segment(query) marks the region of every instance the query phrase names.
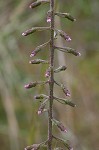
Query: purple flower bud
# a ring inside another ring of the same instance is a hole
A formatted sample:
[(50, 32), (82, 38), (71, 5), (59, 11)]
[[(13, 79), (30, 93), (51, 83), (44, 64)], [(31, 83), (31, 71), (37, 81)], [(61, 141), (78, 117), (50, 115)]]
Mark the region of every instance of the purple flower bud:
[(29, 29), (21, 34), (23, 35), (21, 36), (26, 36), (35, 32), (37, 30), (33, 28), (32, 28), (30, 29)]
[(47, 22), (51, 22), (51, 18), (49, 17), (47, 17)]
[(67, 132), (67, 129), (62, 125), (64, 124), (60, 123), (56, 125), (58, 126), (58, 127), (61, 131), (66, 132)]
[(38, 115), (39, 115), (43, 112), (41, 110), (38, 110)]
[(67, 130), (62, 123), (56, 120), (57, 119), (52, 119), (53, 122), (56, 126), (57, 124), (57, 126), (61, 131), (66, 132), (67, 132)]
[(64, 92), (66, 96), (70, 97), (71, 95), (69, 91), (70, 90), (68, 90), (65, 88), (63, 88), (63, 92)]
[(34, 87), (37, 85), (37, 82), (30, 82), (30, 83), (25, 85), (24, 87), (27, 89)]
[(30, 55), (30, 57), (34, 57), (36, 54), (36, 52), (34, 50)]
[(72, 40), (71, 39), (69, 36), (66, 36), (66, 39), (68, 42)]
[(46, 109), (45, 108), (46, 104), (46, 100), (42, 103), (41, 104), (38, 110), (38, 115), (42, 114)]
[(61, 35), (65, 40), (69, 42), (70, 40), (71, 42), (71, 38), (64, 32), (65, 33)]
[(47, 70), (45, 74), (45, 78), (46, 76), (48, 78), (50, 75), (50, 70)]
[(34, 8), (42, 4), (40, 3), (42, 2), (37, 1), (39, 2), (34, 2), (29, 6), (30, 8)]
[(65, 40), (69, 42), (70, 40), (71, 42), (71, 39), (65, 32), (61, 30), (56, 30), (59, 32), (60, 36), (64, 38)]
[(51, 22), (51, 12), (49, 10), (47, 13), (47, 22)]

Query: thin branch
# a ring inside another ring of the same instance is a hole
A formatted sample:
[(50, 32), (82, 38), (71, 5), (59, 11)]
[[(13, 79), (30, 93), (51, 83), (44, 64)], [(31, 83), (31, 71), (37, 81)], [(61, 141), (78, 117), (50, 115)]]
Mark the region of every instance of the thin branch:
[(60, 142), (62, 142), (68, 149), (69, 150), (73, 150), (73, 148), (68, 144), (66, 143), (68, 142), (63, 139), (57, 137), (53, 135), (53, 138)]

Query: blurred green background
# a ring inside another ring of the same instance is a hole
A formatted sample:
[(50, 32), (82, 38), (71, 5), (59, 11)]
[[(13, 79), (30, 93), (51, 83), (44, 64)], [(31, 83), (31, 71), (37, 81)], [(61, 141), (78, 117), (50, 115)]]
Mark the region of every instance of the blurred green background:
[[(49, 9), (48, 3), (32, 10), (28, 7), (31, 2), (34, 2), (30, 0), (15, 0), (17, 1), (9, 0), (1, 0), (0, 3), (0, 150), (18, 150), (24, 149), (24, 147), (30, 144), (40, 142), (46, 139), (47, 133), (47, 118), (46, 113), (38, 117), (37, 112), (40, 102), (36, 102), (33, 100), (33, 96), (40, 93), (48, 93), (48, 87), (39, 87), (34, 89), (28, 90), (23, 89), (25, 84), (31, 81), (40, 80), (44, 80), (44, 76), (47, 65), (31, 65), (28, 63), (30, 59), (31, 60), (29, 56), (34, 48), (39, 45), (45, 42), (49, 39), (49, 32), (38, 32), (31, 35), (27, 37), (22, 37), (22, 32), (32, 27), (39, 26), (49, 26), (46, 22), (46, 13)], [(75, 150), (99, 150), (99, 0), (56, 0), (56, 7), (57, 11), (64, 12), (70, 12), (78, 20), (73, 23), (66, 19), (55, 17), (55, 24), (58, 28), (63, 30), (71, 36), (72, 40), (69, 44), (59, 37), (55, 43), (59, 46), (68, 46), (77, 49), (82, 55), (81, 57), (77, 57), (69, 54), (65, 54), (55, 51), (55, 67), (66, 64), (68, 69), (64, 72), (60, 73), (56, 75), (56, 81), (63, 83), (67, 86), (71, 93), (71, 99), (76, 103), (77, 107), (73, 108), (56, 103), (54, 105), (54, 114), (57, 119), (64, 123), (68, 130), (68, 134), (63, 134), (55, 128), (57, 135), (70, 140)], [(49, 57), (48, 46), (34, 58), (48, 59)], [(59, 87), (55, 86), (54, 93), (58, 96), (66, 98)]]

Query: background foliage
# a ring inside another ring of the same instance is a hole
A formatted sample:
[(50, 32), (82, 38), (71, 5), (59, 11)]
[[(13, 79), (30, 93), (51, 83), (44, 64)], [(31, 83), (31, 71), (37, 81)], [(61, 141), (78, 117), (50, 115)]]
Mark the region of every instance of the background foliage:
[[(33, 89), (28, 91), (24, 89), (24, 84), (32, 81), (40, 79), (44, 79), (44, 73), (47, 66), (37, 65), (29, 65), (28, 61), (30, 60), (29, 56), (31, 52), (36, 46), (41, 44), (48, 40), (48, 32), (37, 33), (29, 36), (30, 37), (22, 37), (21, 33), (27, 29), (33, 26), (46, 26), (46, 11), (49, 10), (48, 5), (41, 6), (32, 10), (28, 8), (29, 4), (33, 1), (21, 0), (22, 1), (16, 0), (17, 1), (9, 0), (5, 1), (1, 0), (0, 3), (0, 71), (0, 149), (5, 150), (17, 150), (22, 149), (26, 146), (35, 142), (42, 141), (45, 137), (47, 133), (47, 119), (46, 115), (37, 116), (37, 110), (40, 102), (33, 101), (33, 95), (40, 93), (44, 91), (48, 92), (47, 87)], [(60, 37), (57, 41), (57, 44), (65, 46), (65, 45), (70, 46), (80, 51), (83, 57), (76, 57), (69, 54), (67, 55), (57, 52), (55, 52), (56, 59), (55, 61), (56, 67), (59, 65), (66, 64), (68, 68), (66, 72), (62, 73), (55, 77), (61, 82), (65, 82), (72, 94), (72, 100), (77, 104), (77, 108), (72, 108), (57, 104), (54, 105), (55, 113), (56, 118), (58, 118), (67, 126), (68, 130), (68, 134), (61, 134), (55, 128), (55, 131), (65, 138), (69, 138), (76, 150), (99, 150), (99, 135), (98, 131), (99, 127), (99, 115), (98, 117), (99, 109), (99, 51), (98, 53), (99, 45), (99, 7), (99, 0), (68, 0), (57, 1), (58, 3), (56, 7), (62, 12), (70, 12), (77, 20), (74, 24), (66, 20), (56, 17), (56, 26), (57, 26), (67, 32), (72, 38), (72, 42), (63, 44), (64, 43)], [(37, 55), (37, 58), (43, 58), (47, 59), (49, 55), (47, 49), (45, 49)], [(62, 97), (64, 96), (60, 89), (56, 87), (54, 93)]]

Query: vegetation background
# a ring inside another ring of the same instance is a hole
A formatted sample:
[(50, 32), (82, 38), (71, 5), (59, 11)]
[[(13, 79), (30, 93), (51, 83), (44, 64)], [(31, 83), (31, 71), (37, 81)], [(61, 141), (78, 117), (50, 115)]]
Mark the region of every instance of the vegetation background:
[[(48, 92), (47, 87), (41, 87), (29, 90), (24, 90), (24, 84), (36, 80), (44, 80), (44, 73), (47, 67), (47, 66), (38, 65), (33, 65), (33, 66), (28, 63), (30, 59), (29, 56), (31, 52), (36, 46), (41, 44), (48, 40), (48, 32), (40, 32), (34, 34), (27, 37), (22, 37), (21, 34), (24, 31), (34, 26), (49, 26), (46, 22), (46, 13), (49, 9), (48, 5), (41, 6), (32, 10), (28, 6), (33, 0), (14, 0), (0, 0), (0, 150), (18, 150), (24, 149), (24, 147), (30, 144), (39, 142), (43, 140), (47, 135), (47, 116), (43, 114), (42, 116), (37, 116), (37, 110), (39, 106), (39, 102), (33, 101), (33, 96), (39, 93)], [(56, 66), (66, 64), (68, 68), (64, 73), (59, 73), (56, 77), (56, 79), (66, 84), (71, 92), (72, 97), (70, 98), (77, 104), (77, 108), (73, 108), (59, 104), (54, 104), (55, 115), (58, 119), (62, 121), (68, 130), (68, 134), (62, 134), (56, 129), (57, 134), (62, 137), (69, 139), (74, 147), (75, 150), (99, 150), (99, 0), (57, 0), (57, 10), (61, 12), (70, 12), (78, 20), (73, 23), (67, 20), (56, 17), (56, 26), (65, 31), (71, 36), (72, 40), (69, 44), (60, 38), (56, 41), (58, 45), (69, 46), (76, 49), (81, 52), (82, 56), (80, 57), (76, 57), (69, 54), (65, 54), (57, 52), (55, 52), (55, 62)], [(49, 55), (48, 48), (41, 52), (35, 57), (40, 58), (47, 59)], [(55, 87), (55, 93), (59, 96), (64, 97), (64, 95), (59, 88)]]

